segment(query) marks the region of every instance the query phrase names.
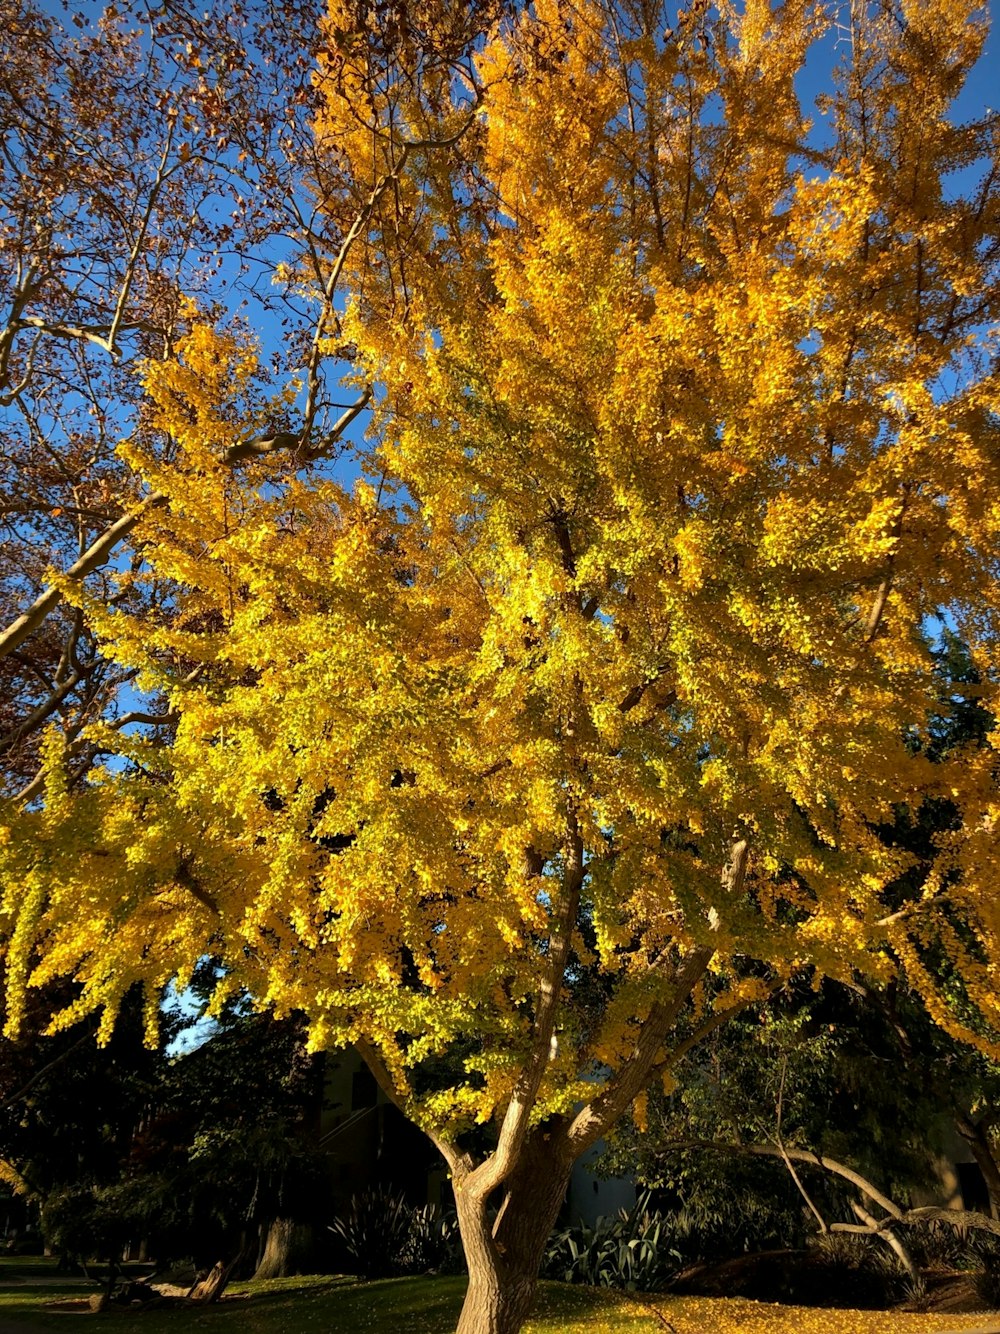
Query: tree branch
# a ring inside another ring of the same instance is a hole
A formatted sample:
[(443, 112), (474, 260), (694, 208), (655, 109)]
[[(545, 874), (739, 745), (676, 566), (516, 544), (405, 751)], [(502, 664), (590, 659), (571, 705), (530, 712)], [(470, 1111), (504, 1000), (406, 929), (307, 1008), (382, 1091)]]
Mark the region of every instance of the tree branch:
[(653, 1066), (650, 1072), (651, 1079), (672, 1068), (716, 1030), (723, 1026), (739, 1014), (763, 1002), (775, 994), (785, 985), (784, 980), (772, 984), (765, 996), (744, 1000), (715, 1012), (686, 1038), (675, 1046), (666, 1058)]
[[(900, 1207), (857, 1171), (842, 1163), (809, 1150), (786, 1146), (782, 1148), (773, 1145), (728, 1143), (710, 1140), (695, 1139), (675, 1142), (664, 1146), (665, 1150), (671, 1152), (691, 1148), (709, 1149), (724, 1152), (746, 1153), (751, 1155), (793, 1160), (817, 1167), (847, 1180), (888, 1214), (891, 1220), (898, 1222), (906, 1222), (906, 1215)], [(996, 1229), (1000, 1233), (1000, 1223)]]
[(70, 1046), (49, 1061), (32, 1075), (25, 1084), (9, 1095), (0, 1103), (0, 1112), (24, 1099), (39, 1082), (55, 1068), (67, 1059), (84, 1044), (94, 1038), (98, 1027), (94, 1023)]
[[(575, 1158), (604, 1135), (648, 1083), (659, 1051), (693, 990), (704, 974), (715, 951), (710, 946), (693, 948), (675, 970), (672, 981), (672, 994), (667, 1002), (656, 1001), (641, 1028), (633, 1050), (618, 1071), (577, 1115), (563, 1133), (568, 1153)], [(742, 893), (748, 864), (749, 846), (745, 838), (734, 841), (721, 877), (722, 887), (728, 896), (735, 897)]]
[(810, 1211), (816, 1219), (821, 1233), (825, 1234), (829, 1230), (825, 1219), (810, 1195), (806, 1190), (785, 1147), (781, 1133), (785, 1084), (787, 1068), (787, 1055), (782, 1064), (776, 1111), (776, 1143), (782, 1159), (791, 1178)]
[(513, 1170), (528, 1131), (530, 1118), (550, 1057), (556, 1017), (585, 873), (583, 842), (575, 815), (571, 810), (569, 817), (566, 860), (563, 878), (563, 906), (549, 939), (548, 963), (541, 984), (530, 1052), (515, 1086), (502, 1123), (495, 1151), (459, 1184), (459, 1188), (467, 1190), (473, 1197), (484, 1200)]
[[(353, 1045), (370, 1071), (376, 1082), (389, 1101), (409, 1119), (411, 1111), (397, 1089), (394, 1081), (377, 1047), (366, 1038), (360, 1037), (354, 1040)], [(471, 1156), (457, 1149), (445, 1139), (421, 1126), (425, 1133), (441, 1154), (454, 1178), (466, 1176), (472, 1166)]]
[(703, 947), (691, 950), (674, 973), (672, 994), (667, 1002), (656, 1002), (642, 1026), (631, 1053), (617, 1072), (588, 1104), (582, 1108), (562, 1134), (567, 1152), (575, 1158), (599, 1139), (619, 1118), (647, 1084), (658, 1052), (694, 988), (703, 976), (714, 953), (711, 948)]
[[(166, 504), (167, 496), (161, 492), (152, 492), (134, 509), (109, 526), (66, 571), (64, 577), (74, 582), (80, 582), (103, 565), (110, 557), (115, 547), (136, 525), (146, 510)], [(58, 588), (50, 585), (25, 612), (14, 620), (0, 636), (0, 658), (5, 657), (17, 648), (42, 624), (49, 613), (61, 602), (63, 594)]]
[(893, 1228), (887, 1226), (867, 1211), (860, 1202), (854, 1200), (851, 1204), (852, 1210), (870, 1232), (884, 1240), (900, 1261), (913, 1282), (919, 1282), (920, 1277), (919, 1271), (912, 1258), (911, 1254)]

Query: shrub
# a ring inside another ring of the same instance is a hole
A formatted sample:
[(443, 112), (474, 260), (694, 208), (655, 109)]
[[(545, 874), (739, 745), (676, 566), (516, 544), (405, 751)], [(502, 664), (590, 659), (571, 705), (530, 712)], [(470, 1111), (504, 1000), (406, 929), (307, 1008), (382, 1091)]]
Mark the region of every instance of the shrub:
[(445, 1212), (432, 1205), (414, 1207), (408, 1204), (404, 1195), (384, 1188), (371, 1188), (353, 1197), (346, 1211), (331, 1224), (329, 1229), (342, 1243), (358, 1274), (367, 1278), (395, 1277), (432, 1271), (459, 1272), (462, 1266), (462, 1253), (457, 1220), (453, 1211)]
[(833, 1285), (843, 1298), (843, 1304), (864, 1307), (886, 1307), (904, 1300), (919, 1303), (922, 1299), (919, 1285), (914, 1283), (895, 1255), (884, 1242), (870, 1236), (840, 1233), (828, 1233), (814, 1238), (812, 1247)]
[(974, 1280), (977, 1295), (986, 1305), (992, 1308), (1000, 1307), (1000, 1238), (987, 1233), (976, 1233), (968, 1243), (969, 1252), (975, 1257), (976, 1269)]
[(920, 1269), (954, 1270), (976, 1268), (977, 1258), (970, 1237), (962, 1230), (944, 1222), (929, 1222), (912, 1226), (908, 1230), (905, 1239), (914, 1261)]
[(457, 1216), (454, 1210), (445, 1211), (431, 1204), (413, 1209), (410, 1232), (410, 1272), (419, 1273), (433, 1272), (454, 1274), (464, 1272), (465, 1264)]
[(543, 1266), (544, 1276), (567, 1282), (633, 1290), (655, 1290), (665, 1287), (678, 1271), (681, 1254), (672, 1246), (670, 1220), (660, 1212), (649, 1208), (648, 1196), (643, 1196), (632, 1210), (599, 1218), (593, 1228), (581, 1223), (554, 1233), (549, 1242)]

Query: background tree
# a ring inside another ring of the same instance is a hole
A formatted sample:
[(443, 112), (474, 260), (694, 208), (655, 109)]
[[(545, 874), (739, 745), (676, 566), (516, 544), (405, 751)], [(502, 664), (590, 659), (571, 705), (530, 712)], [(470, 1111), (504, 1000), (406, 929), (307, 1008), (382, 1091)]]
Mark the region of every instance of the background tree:
[[(75, 988), (64, 980), (33, 996), (19, 1039), (0, 1038), (0, 1180), (39, 1210), (45, 1241), (65, 1257), (106, 1259), (117, 1244), (116, 1259), (132, 1228), (127, 1216), (113, 1221), (99, 1202), (119, 1185), (132, 1153), (137, 1132), (157, 1104), (167, 1064), (164, 1054), (144, 1048), (141, 998), (137, 993), (126, 999), (114, 1037), (104, 1049), (94, 1044), (95, 1023), (90, 1017), (54, 1036), (41, 1036), (54, 1006), (71, 1001)], [(172, 1025), (165, 1019), (165, 1037)]]
[[(80, 738), (87, 722), (102, 717), (163, 728), (170, 722), (136, 707), (131, 675), (103, 659), (84, 617), (59, 606), (49, 569), (68, 570), (101, 599), (135, 597), (135, 591), (109, 587), (103, 571), (144, 506), (156, 503), (116, 451), (121, 438), (133, 432), (169, 460), (173, 446), (145, 428), (138, 366), (172, 355), (184, 301), (196, 295), (227, 319), (246, 317), (281, 332), (271, 343), (272, 365), (259, 378), (309, 365), (308, 392), (290, 394), (243, 449), (332, 448), (332, 425), (345, 414), (331, 406), (323, 368), (311, 354), (318, 315), (296, 283), (281, 280), (281, 262), (302, 253), (316, 269), (320, 256), (310, 226), (317, 166), (309, 122), (316, 100), (313, 78), (321, 9), (306, 2), (209, 11), (181, 1), (150, 10), (143, 4), (82, 3), (60, 16), (27, 0), (9, 0), (0, 7), (0, 113), (6, 132), (0, 163), (0, 618), (5, 626), (0, 674), (0, 754), (4, 792), (34, 794), (41, 731), (52, 717), (77, 745), (81, 769), (93, 758)], [(142, 559), (135, 542), (121, 562)]]
[[(61, 982), (62, 998), (54, 986), (35, 998), (19, 1039), (0, 1038), (0, 1169), (6, 1182), (39, 1209), (44, 1240), (65, 1258), (119, 1261), (124, 1250), (140, 1250), (160, 1266), (192, 1258), (202, 1268), (240, 1256), (252, 1267), (261, 1257), (273, 1223), (288, 1220), (270, 1241), (269, 1265), (278, 1273), (302, 1259), (302, 1226), (328, 1221), (326, 1162), (318, 1142), (323, 1094), (323, 1059), (306, 1054), (300, 1018), (278, 1022), (231, 1003), (220, 1015), (210, 1036), (195, 1050), (173, 1056), (143, 1047), (142, 1007), (135, 993), (125, 999), (113, 1039), (105, 1048), (96, 1047), (91, 1017), (52, 1038), (40, 1034), (55, 1004), (72, 998), (72, 986)], [(177, 1005), (165, 1007), (162, 1037), (166, 1043), (189, 1024)], [(212, 972), (202, 968), (196, 984)]]
[[(974, 9), (948, 0), (856, 10), (820, 137), (808, 132), (794, 84), (822, 20), (800, 6), (723, 11), (542, 1), (512, 18), (431, 3), (386, 11), (335, 3), (318, 56), (317, 190), (330, 229), (321, 291), (351, 298), (313, 343), (318, 359), (352, 348), (356, 394), (377, 386), (358, 485), (284, 472), (256, 442), (266, 420), (252, 347), (189, 313), (173, 359), (146, 367), (150, 440), (136, 436), (124, 456), (160, 503), (142, 515), (143, 565), (115, 584), (170, 590), (142, 616), (64, 578), (54, 593), (81, 610), (103, 650), (175, 719), (170, 742), (89, 726), (86, 742), (120, 756), (74, 783), (64, 739), (48, 734), (44, 798), (10, 810), (2, 855), (13, 1024), (24, 987), (73, 969), (84, 992), (60, 1023), (103, 1004), (102, 1034), (132, 982), (147, 984), (152, 1028), (160, 986), (210, 951), (262, 1006), (305, 1012), (314, 1046), (357, 1044), (388, 1094), (429, 1131), (450, 1165), (471, 1278), (460, 1331), (516, 1331), (531, 1305), (539, 1259), (575, 1160), (697, 1042), (804, 970), (837, 979), (906, 977), (939, 1023), (991, 1050), (996, 1035), (993, 751), (990, 744), (934, 762), (921, 749), (937, 697), (927, 622), (947, 616), (968, 644), (988, 706), (996, 687), (996, 376), (984, 327), (997, 313), (995, 119), (955, 126), (948, 112), (985, 39)], [(897, 811), (947, 794), (956, 815), (924, 863), (880, 835)], [(444, 1087), (412, 1076), (456, 1048), (464, 1070)], [(921, 882), (900, 905), (893, 887), (917, 863)], [(492, 1122), (495, 1147), (481, 1153), (468, 1131)]]
[(191, 1256), (200, 1267), (241, 1256), (245, 1268), (257, 1265), (270, 1241), (269, 1278), (293, 1272), (292, 1265), (301, 1264), (316, 1241), (302, 1230), (328, 1220), (327, 1166), (318, 1142), (323, 1101), (323, 1060), (306, 1052), (300, 1017), (293, 1016), (280, 1022), (237, 1006), (222, 1014), (214, 1032), (198, 1049), (173, 1059), (162, 1082), (155, 1107), (134, 1144), (127, 1172), (128, 1186), (141, 1214), (150, 1251), (159, 1262)]
[[(912, 1222), (925, 1221), (919, 1207), (940, 1191), (940, 1172), (953, 1142), (957, 1116), (996, 1093), (996, 1071), (976, 1053), (933, 1029), (912, 1002), (894, 1006), (892, 1017), (872, 998), (828, 982), (818, 995), (800, 992), (762, 1016), (742, 1017), (712, 1035), (666, 1090), (651, 1089), (647, 1119), (641, 1133), (626, 1118), (600, 1168), (610, 1174), (630, 1170), (690, 1218), (697, 1258), (716, 1259), (773, 1245), (801, 1247), (811, 1235), (849, 1228), (889, 1241), (915, 1276), (905, 1234), (870, 1192), (889, 1199), (900, 1214), (914, 1207)], [(922, 1053), (918, 1062), (900, 1054), (900, 1031), (905, 1023), (906, 1040)], [(969, 1213), (953, 1210), (955, 1226), (967, 1227)], [(723, 1236), (714, 1224), (725, 1216)], [(988, 1210), (979, 1223), (989, 1228)]]
[[(832, 1218), (888, 1238), (914, 1276), (914, 1265), (893, 1229), (898, 1220), (864, 1192), (865, 1183), (892, 1201), (897, 1214), (940, 1191), (940, 1173), (959, 1136), (965, 1139), (982, 1176), (982, 1197), (963, 1186), (963, 1209), (946, 1215), (958, 1227), (990, 1227), (998, 1218), (1000, 1176), (994, 1139), (1000, 1098), (997, 1060), (934, 1025), (916, 994), (898, 977), (881, 989), (860, 977), (848, 986), (827, 979), (820, 988), (794, 987), (765, 1016), (742, 1016), (692, 1052), (662, 1092), (652, 1090), (648, 1127), (641, 1133), (626, 1120), (602, 1166), (611, 1175), (632, 1167), (650, 1185), (669, 1189), (693, 1219), (720, 1217), (729, 1173), (716, 1159), (719, 1150), (742, 1154), (747, 1223), (774, 1236), (804, 1237), (810, 1229), (828, 1230)], [(946, 629), (935, 652), (938, 679), (936, 717), (929, 718), (924, 752), (935, 763), (986, 741), (995, 723), (980, 697), (982, 681), (963, 645)], [(951, 799), (927, 799), (915, 813), (903, 807), (880, 834), (892, 846), (905, 848), (913, 862), (890, 892), (891, 902), (911, 908), (932, 866), (939, 840), (955, 828), (957, 811)], [(955, 963), (940, 954), (942, 991), (954, 984)], [(799, 1226), (788, 1225), (788, 1188), (799, 1192)], [(727, 1219), (727, 1243), (742, 1230)]]

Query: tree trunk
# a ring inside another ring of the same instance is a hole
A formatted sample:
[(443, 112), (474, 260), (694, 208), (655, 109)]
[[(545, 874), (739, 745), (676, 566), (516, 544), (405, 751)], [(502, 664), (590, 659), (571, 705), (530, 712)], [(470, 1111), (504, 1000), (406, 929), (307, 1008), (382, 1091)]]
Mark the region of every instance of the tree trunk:
[(234, 1271), (243, 1257), (242, 1251), (227, 1263), (220, 1260), (214, 1265), (207, 1275), (195, 1283), (188, 1293), (188, 1299), (199, 1303), (212, 1304), (219, 1300), (228, 1285)]
[(987, 1126), (981, 1122), (974, 1122), (970, 1116), (961, 1111), (956, 1114), (956, 1124), (959, 1132), (966, 1141), (983, 1176), (988, 1194), (990, 1216), (1000, 1221), (1000, 1169), (995, 1158), (990, 1140)]
[(281, 1218), (272, 1221), (268, 1229), (265, 1247), (257, 1268), (253, 1276), (255, 1280), (288, 1277), (297, 1272), (303, 1272), (301, 1262), (310, 1253), (312, 1238), (311, 1229), (286, 1218)]
[(494, 1222), (489, 1219), (486, 1201), (470, 1198), (456, 1181), (455, 1195), (464, 1250), (469, 1272), (469, 1284), (456, 1334), (517, 1334), (532, 1310), (545, 1247), (568, 1187), (572, 1163), (558, 1160), (547, 1148), (547, 1135), (537, 1130), (526, 1147), (516, 1171), (505, 1184), (506, 1193)]

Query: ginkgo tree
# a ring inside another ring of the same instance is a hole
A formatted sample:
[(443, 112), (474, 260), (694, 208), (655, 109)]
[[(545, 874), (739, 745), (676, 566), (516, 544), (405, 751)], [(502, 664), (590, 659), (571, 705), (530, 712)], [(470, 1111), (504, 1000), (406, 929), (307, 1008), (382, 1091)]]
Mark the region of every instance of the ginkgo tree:
[[(145, 983), (151, 1033), (161, 988), (210, 953), (224, 963), (220, 997), (243, 988), (262, 1006), (306, 1015), (315, 1047), (355, 1044), (387, 1094), (433, 1137), (451, 1171), (470, 1275), (460, 1334), (515, 1334), (531, 1309), (539, 1260), (576, 1159), (629, 1110), (642, 1122), (644, 1089), (730, 1016), (773, 995), (793, 974), (906, 981), (943, 1025), (993, 1051), (998, 1014), (993, 745), (933, 759), (920, 744), (940, 705), (932, 638), (943, 621), (966, 643), (989, 711), (997, 684), (998, 384), (992, 329), (998, 306), (997, 118), (956, 122), (951, 109), (984, 45), (985, 23), (967, 0), (891, 1), (830, 18), (804, 4), (669, 8), (631, 0), (539, 0), (527, 10), (453, 7), (436, 0), (371, 8), (333, 0), (317, 68), (316, 185), (330, 256), (316, 299), (346, 294), (315, 343), (321, 355), (352, 355), (353, 392), (370, 396), (369, 430), (354, 471), (290, 471), (242, 446), (259, 435), (253, 344), (190, 307), (175, 358), (145, 368), (148, 421), (175, 449), (130, 440), (122, 451), (158, 501), (135, 522), (142, 555), (116, 582), (155, 591), (138, 614), (69, 576), (52, 585), (169, 720), (154, 731), (89, 727), (89, 745), (115, 758), (69, 783), (64, 738), (48, 733), (44, 795), (6, 809), (0, 839), (10, 1025), (25, 987), (71, 972), (81, 991), (57, 1025), (99, 1006), (105, 1035), (129, 986)], [(896, 813), (945, 796), (956, 813), (914, 891), (911, 859), (882, 834)], [(796, 80), (830, 52), (838, 67), (809, 122)]]

